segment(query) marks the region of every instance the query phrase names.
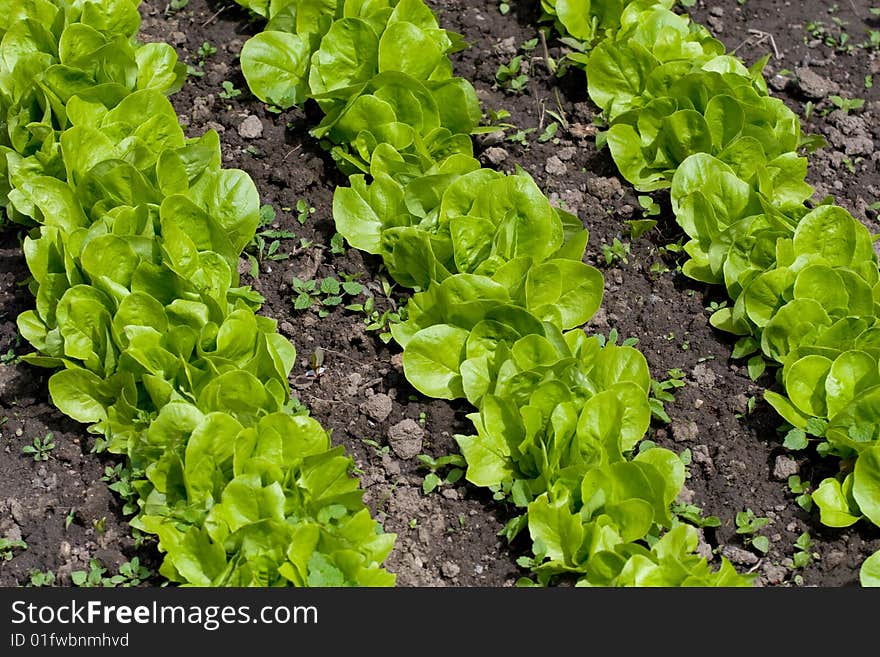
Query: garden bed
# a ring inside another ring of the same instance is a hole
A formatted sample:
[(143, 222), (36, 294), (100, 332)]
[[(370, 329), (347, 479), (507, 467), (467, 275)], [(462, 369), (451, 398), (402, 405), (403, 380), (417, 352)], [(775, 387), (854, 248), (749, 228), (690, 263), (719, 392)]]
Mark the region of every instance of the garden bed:
[[(442, 27), (461, 33), (471, 48), (453, 56), (456, 74), (474, 83), (485, 111), (508, 111), (506, 131), (475, 138), (482, 164), (510, 173), (518, 166), (530, 172), (551, 201), (577, 214), (591, 232), (586, 259), (605, 275), (605, 298), (586, 331), (636, 339), (656, 381), (680, 380), (665, 408), (671, 422), (654, 421), (648, 439), (691, 458), (683, 499), (720, 523), (702, 530), (706, 557), (726, 556), (740, 572), (755, 572), (762, 586), (844, 586), (857, 584), (860, 564), (880, 547), (878, 529), (861, 522), (845, 530), (823, 527), (814, 511), (803, 510), (789, 484), (792, 474), (814, 484), (836, 472), (836, 461), (783, 448), (779, 417), (761, 396), (774, 382), (769, 372), (752, 380), (745, 362), (731, 358), (734, 339), (710, 327), (708, 308), (725, 300), (724, 291), (694, 282), (680, 274), (682, 234), (671, 215), (667, 194), (640, 194), (619, 176), (607, 150), (595, 148), (595, 106), (588, 100), (583, 74), (574, 69), (561, 78), (550, 74), (546, 58), (560, 59), (560, 43), (540, 40), (532, 3), (515, 3), (503, 14), (497, 1), (430, 1)], [(433, 490), (423, 455), (438, 458), (457, 452), (454, 434), (470, 432), (467, 403), (429, 399), (414, 390), (403, 377), (398, 347), (383, 334), (382, 314), (396, 312), (410, 294), (382, 276), (379, 259), (345, 246), (336, 235), (331, 214), (333, 188), (347, 183), (329, 155), (308, 132), (319, 120), (312, 106), (275, 114), (249, 93), (237, 61), (243, 43), (262, 27), (235, 4), (193, 0), (177, 11), (161, 0), (143, 2), (141, 39), (172, 43), (192, 73), (172, 101), (190, 137), (212, 128), (220, 133), (225, 167), (243, 169), (254, 179), (265, 207), (262, 239), (241, 262), (242, 279), (267, 298), (262, 313), (278, 320), (280, 331), (297, 346), (298, 358), (290, 379), (295, 395), (354, 457), (368, 507), (397, 542), (386, 564), (401, 586), (508, 586), (527, 573), (515, 560), (529, 551), (524, 532), (511, 546), (496, 535), (514, 513), (485, 490), (449, 476), (455, 466), (440, 467)], [(0, 319), (0, 416), (4, 457), (0, 462), (0, 537), (28, 544), (0, 562), (1, 585), (70, 584), (73, 571), (87, 571), (93, 558), (112, 574), (134, 557), (153, 574), (161, 559), (151, 538), (133, 538), (122, 500), (108, 488), (116, 462), (109, 454), (92, 452), (93, 438), (48, 402), (47, 373), (15, 360), (29, 349), (19, 340), (14, 318), (32, 305), (18, 231), (7, 226), (0, 242), (4, 315)], [(867, 2), (792, 4), (767, 0), (726, 1), (694, 6), (689, 12), (749, 65), (770, 52), (765, 75), (774, 93), (801, 116), (805, 132), (823, 135), (829, 144), (810, 155), (810, 181), (819, 200), (829, 194), (875, 232), (880, 196), (880, 94), (867, 76), (880, 74), (880, 43), (871, 46), (870, 32), (880, 27)], [(655, 197), (658, 226), (633, 240), (626, 222), (646, 218), (647, 195)], [(737, 514), (750, 512), (769, 521), (754, 534), (738, 533)], [(499, 83), (499, 69), (522, 57), (510, 83)], [(371, 296), (375, 315), (345, 306), (364, 305)], [(752, 542), (759, 535), (767, 538), (766, 553)], [(41, 453), (22, 453), (37, 438)], [(144, 574), (146, 583), (160, 584), (160, 576)], [(53, 449), (42, 443), (51, 433)]]

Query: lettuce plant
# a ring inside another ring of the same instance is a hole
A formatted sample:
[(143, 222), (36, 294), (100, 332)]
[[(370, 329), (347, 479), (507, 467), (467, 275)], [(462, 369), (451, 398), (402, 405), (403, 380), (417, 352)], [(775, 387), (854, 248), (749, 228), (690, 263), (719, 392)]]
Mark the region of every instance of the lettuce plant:
[[(632, 348), (603, 344), (578, 329), (600, 308), (603, 286), (602, 274), (583, 262), (589, 235), (578, 218), (553, 206), (524, 170), (507, 176), (481, 167), (473, 155), (472, 137), (482, 114), (472, 85), (452, 74), (450, 55), (464, 46), (459, 36), (442, 29), (423, 0), (373, 0), (239, 1), (266, 20), (265, 31), (250, 39), (242, 49), (242, 70), (255, 96), (283, 108), (313, 99), (325, 114), (311, 134), (327, 142), (350, 183), (334, 193), (334, 220), (351, 246), (379, 255), (396, 282), (416, 290), (407, 305), (407, 320), (392, 326), (392, 334), (403, 350), (404, 373), (415, 388), (426, 395), (446, 399), (466, 398), (477, 410), (469, 415), (476, 433), (456, 437), (467, 463), (467, 480), (492, 489), (521, 512), (504, 529), (508, 539), (527, 529), (533, 544), (533, 556), (524, 559), (541, 585), (566, 575), (583, 585), (749, 585), (753, 577), (738, 575), (726, 560), (716, 573), (696, 553), (696, 530), (675, 519), (669, 510), (685, 479), (684, 466), (676, 454), (660, 448), (637, 450), (650, 422), (650, 378), (644, 356)], [(590, 28), (595, 35), (616, 16), (613, 8)], [(580, 9), (577, 3), (559, 3), (571, 17)]]
[[(783, 392), (765, 391), (765, 398), (788, 423), (821, 439), (820, 452), (841, 459), (840, 474), (822, 481), (812, 496), (824, 525), (841, 528), (864, 520), (880, 527), (880, 441), (878, 359), (880, 276), (872, 235), (851, 213), (833, 204), (815, 205), (810, 199), (814, 190), (806, 183), (807, 161), (797, 151), (804, 143), (797, 117), (769, 94), (761, 71), (764, 60), (748, 69), (698, 25), (671, 10), (672, 3), (637, 0), (620, 9), (620, 1), (579, 3), (587, 13), (573, 19), (566, 3), (543, 1), (544, 12), (572, 38), (581, 40), (583, 53), (572, 58), (585, 68), (590, 96), (600, 107), (609, 126), (604, 138), (622, 175), (641, 191), (669, 188), (675, 218), (689, 237), (684, 273), (699, 281), (724, 285), (734, 303), (715, 312), (710, 319), (714, 327), (741, 337), (736, 350), (741, 355), (759, 354), (777, 365), (776, 379)], [(876, 585), (876, 553), (862, 565), (862, 584)], [(584, 30), (583, 25), (604, 25), (604, 31)], [(607, 25), (608, 13), (620, 16), (617, 24)]]
[(297, 355), (292, 344), (277, 332), (275, 320), (257, 314), (263, 298), (238, 281), (238, 258), (259, 225), (259, 193), (244, 171), (222, 168), (219, 137), (212, 131), (197, 139), (186, 139), (166, 95), (180, 86), (182, 70), (170, 45), (137, 43), (138, 0), (30, 0), (2, 3), (0, 97), (7, 129), (3, 134), (7, 216), (30, 227), (24, 246), (36, 307), (18, 316), (20, 334), (37, 349), (24, 360), (55, 369), (48, 386), (56, 407), (100, 437), (108, 451), (125, 456), (141, 478), (132, 481), (139, 510), (130, 525), (157, 536), (164, 559), (159, 572), (173, 582), (198, 586), (264, 586), (393, 585), (395, 576), (381, 568), (395, 541), (370, 517), (348, 458), (314, 419), (293, 412), (288, 377)]

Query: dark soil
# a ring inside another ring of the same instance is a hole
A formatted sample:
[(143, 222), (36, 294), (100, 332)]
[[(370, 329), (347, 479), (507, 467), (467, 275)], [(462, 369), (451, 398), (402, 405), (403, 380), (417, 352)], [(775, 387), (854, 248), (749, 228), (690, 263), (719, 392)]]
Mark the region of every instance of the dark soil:
[[(762, 390), (774, 385), (771, 371), (752, 381), (743, 362), (731, 361), (732, 339), (709, 326), (707, 305), (724, 300), (723, 291), (690, 281), (679, 273), (681, 234), (669, 212), (668, 195), (652, 194), (662, 208), (657, 228), (632, 241), (625, 221), (643, 216), (637, 192), (619, 177), (608, 153), (594, 147), (593, 112), (582, 73), (573, 70), (560, 79), (550, 75), (544, 55), (559, 59), (561, 46), (552, 39), (527, 51), (521, 47), (538, 36), (532, 3), (521, 0), (505, 17), (494, 0), (433, 0), (442, 26), (462, 34), (472, 47), (455, 56), (456, 72), (474, 83), (486, 110), (507, 110), (516, 129), (476, 139), (483, 164), (511, 172), (518, 165), (530, 172), (553, 201), (578, 214), (591, 232), (588, 260), (606, 275), (605, 301), (587, 331), (637, 338), (657, 380), (669, 379), (669, 369), (682, 370), (686, 383), (667, 406), (671, 424), (655, 423), (648, 438), (693, 459), (683, 499), (720, 520), (721, 526), (704, 530), (704, 553), (716, 563), (722, 553), (742, 572), (757, 572), (759, 586), (857, 586), (860, 563), (880, 547), (880, 530), (861, 523), (842, 531), (821, 526), (817, 513), (800, 509), (786, 483), (792, 473), (816, 485), (837, 467), (809, 450), (789, 453), (782, 445), (778, 416), (762, 399)], [(334, 187), (346, 183), (332, 159), (307, 132), (319, 119), (310, 106), (275, 115), (248, 93), (237, 57), (244, 41), (261, 27), (236, 5), (210, 0), (193, 0), (177, 14), (166, 10), (166, 0), (144, 1), (142, 39), (168, 41), (197, 72), (172, 100), (190, 137), (212, 128), (221, 134), (225, 165), (247, 171), (277, 215), (269, 229), (293, 232), (276, 247), (281, 259), (262, 258), (257, 278), (251, 278), (249, 260), (242, 258), (242, 277), (267, 298), (264, 310), (299, 349), (291, 382), (304, 405), (355, 458), (368, 505), (398, 541), (387, 563), (401, 586), (510, 586), (525, 572), (516, 565), (516, 557), (529, 551), (524, 539), (509, 547), (497, 534), (512, 513), (492, 500), (491, 493), (461, 481), (423, 493), (424, 468), (416, 458), (400, 458), (388, 432), (421, 442), (420, 453), (440, 457), (457, 449), (452, 435), (469, 431), (468, 404), (426, 399), (402, 378), (398, 347), (367, 328), (364, 313), (336, 306), (324, 317), (317, 309), (295, 310), (293, 281), (354, 276), (366, 289), (344, 303), (362, 303), (371, 294), (379, 311), (401, 307), (409, 291), (387, 286), (378, 260), (349, 248), (334, 250), (331, 202)], [(161, 560), (152, 538), (132, 536), (121, 501), (101, 478), (113, 455), (93, 453), (93, 437), (53, 408), (47, 397), (47, 372), (16, 361), (29, 348), (19, 341), (14, 318), (34, 304), (23, 282), (27, 275), (18, 232), (9, 228), (0, 237), (0, 355), (0, 446), (0, 537), (28, 543), (0, 562), (0, 586), (30, 585), (33, 572), (53, 572), (56, 584), (70, 585), (70, 571), (87, 569), (92, 558), (111, 572), (135, 556), (153, 570)], [(768, 0), (720, 0), (692, 8), (692, 15), (749, 64), (770, 52), (766, 75), (775, 93), (803, 117), (805, 132), (825, 135), (829, 145), (810, 156), (810, 178), (819, 200), (828, 194), (877, 232), (877, 210), (869, 207), (880, 198), (880, 85), (866, 89), (866, 76), (880, 73), (878, 50), (859, 46), (878, 25), (866, 0), (830, 4)], [(525, 56), (529, 80), (521, 94), (496, 88), (495, 72), (519, 53)], [(765, 555), (736, 533), (735, 515), (748, 509), (771, 522), (758, 532), (770, 539)], [(45, 461), (36, 461), (21, 449), (51, 431), (57, 444)], [(794, 569), (795, 541), (806, 531), (813, 542), (813, 563)], [(830, 94), (867, 100), (857, 112), (831, 111)], [(602, 250), (616, 239), (629, 245), (629, 253), (609, 264)], [(561, 117), (568, 123), (543, 142), (546, 127)], [(849, 34), (842, 47), (828, 46), (814, 35), (839, 41), (842, 30)], [(299, 219), (298, 200), (316, 210)], [(198, 51), (206, 41), (217, 49), (206, 56)], [(242, 93), (224, 93), (225, 80)]]

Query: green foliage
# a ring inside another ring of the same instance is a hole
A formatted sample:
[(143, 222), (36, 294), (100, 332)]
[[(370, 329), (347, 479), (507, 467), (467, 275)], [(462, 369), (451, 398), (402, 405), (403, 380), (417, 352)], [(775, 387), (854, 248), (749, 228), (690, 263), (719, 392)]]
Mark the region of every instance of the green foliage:
[(326, 277), (320, 280), (303, 280), (293, 276), (292, 283), (294, 294), (294, 310), (309, 310), (317, 304), (319, 317), (326, 317), (333, 308), (343, 303), (346, 296), (353, 297), (360, 295), (363, 291), (363, 286), (352, 277), (343, 275), (342, 282), (333, 277)]
[(796, 475), (791, 475), (788, 479), (788, 485), (790, 492), (796, 495), (796, 503), (803, 509), (808, 512), (812, 511), (813, 505), (811, 494), (812, 486), (810, 482), (805, 482), (801, 480), (800, 476)]
[(271, 227), (277, 216), (275, 209), (271, 205), (265, 204), (260, 206), (260, 218), (258, 228), (250, 242), (243, 248), (250, 263), (250, 276), (255, 279), (259, 278), (262, 264), (267, 261), (281, 261), (289, 259), (293, 253), (281, 249), (284, 240), (295, 239), (296, 235), (292, 232)]
[[(290, 395), (289, 376), (297, 355), (293, 345), (277, 332), (275, 321), (258, 313), (263, 298), (238, 280), (239, 257), (271, 220), (252, 181), (244, 171), (223, 168), (219, 137), (213, 130), (198, 138), (186, 138), (167, 95), (180, 87), (186, 71), (170, 45), (137, 41), (140, 16), (134, 0), (63, 2), (45, 1), (10, 4), (12, 21), (3, 24), (0, 113), (15, 118), (0, 149), (10, 166), (4, 168), (2, 202), (7, 218), (29, 228), (23, 244), (36, 305), (18, 317), (18, 330), (35, 351), (22, 358), (33, 365), (52, 368), (48, 393), (61, 412), (86, 425), (100, 449), (124, 457), (125, 464), (105, 471), (105, 479), (124, 501), (133, 529), (157, 538), (162, 561), (158, 574), (174, 583), (205, 586), (302, 586), (329, 581), (366, 586), (394, 584), (394, 576), (381, 567), (395, 540), (369, 516), (349, 459), (315, 420), (298, 413)], [(150, 574), (134, 560), (108, 579), (112, 584), (138, 585)], [(40, 439), (24, 452), (47, 459), (52, 440)], [(32, 585), (52, 584), (52, 574), (34, 573)], [(104, 531), (106, 518), (93, 520), (95, 531)], [(228, 84), (225, 96), (239, 92)]]
[(365, 330), (378, 332), (379, 338), (386, 344), (390, 342), (392, 338), (391, 327), (407, 319), (407, 306), (397, 309), (393, 305), (383, 311), (378, 310), (375, 305), (375, 297), (369, 295), (363, 304), (358, 303), (346, 305), (346, 309), (364, 313)]
[(750, 545), (761, 552), (766, 553), (769, 548), (769, 540), (766, 536), (760, 535), (756, 535), (758, 531), (770, 523), (769, 518), (763, 517), (758, 517), (749, 507), (744, 511), (737, 512), (735, 517), (736, 533), (743, 536), (744, 541), (746, 545)]
[(217, 53), (217, 48), (205, 40), (199, 48), (197, 52), (200, 67), (203, 66), (206, 59), (211, 56)]
[(221, 85), (223, 90), (218, 93), (218, 97), (225, 99), (232, 99), (237, 97), (241, 95), (241, 90), (237, 89), (233, 84), (233, 83), (227, 80), (224, 80)]
[(16, 549), (26, 550), (28, 546), (26, 542), (22, 540), (16, 539), (0, 538), (0, 560), (5, 561), (9, 561), (14, 557), (13, 550)]
[(25, 454), (31, 455), (34, 461), (47, 461), (55, 447), (54, 436), (51, 431), (42, 437), (35, 437), (31, 444), (24, 446), (21, 451)]
[(28, 586), (35, 587), (41, 587), (54, 586), (56, 581), (56, 577), (54, 573), (50, 571), (45, 571), (33, 570), (30, 574)]
[[(436, 458), (421, 453), (418, 457), (421, 466), (429, 470), (424, 479), (422, 485), (423, 494), (427, 495), (445, 485), (452, 485), (459, 481), (465, 473), (467, 462), (460, 454), (452, 454)], [(447, 470), (446, 474), (441, 473), (443, 469)]]
[[(255, 96), (284, 108), (314, 98), (325, 116), (311, 134), (325, 142), (350, 184), (336, 189), (332, 210), (336, 228), (350, 246), (379, 256), (395, 283), (416, 290), (404, 307), (379, 312), (371, 296), (360, 307), (374, 325), (386, 326), (403, 351), (404, 374), (417, 391), (433, 397), (469, 400), (474, 435), (456, 435), (470, 483), (490, 488), (495, 498), (519, 509), (502, 533), (510, 540), (528, 530), (534, 552), (519, 562), (532, 570), (539, 584), (549, 584), (562, 574), (575, 575), (583, 585), (749, 585), (754, 577), (738, 575), (726, 559), (715, 572), (697, 553), (697, 531), (673, 517), (670, 508), (685, 480), (685, 466), (678, 455), (657, 447), (636, 451), (651, 421), (650, 380), (646, 359), (629, 343), (587, 336), (581, 328), (601, 306), (604, 283), (600, 271), (583, 263), (588, 234), (579, 218), (553, 206), (524, 170), (507, 175), (482, 167), (473, 156), (472, 134), (486, 131), (474, 88), (453, 74), (449, 55), (464, 46), (459, 36), (441, 29), (423, 0), (365, 3), (355, 15), (346, 3), (322, 3), (307, 19), (298, 13), (295, 22), (273, 3), (259, 7), (268, 20), (266, 31), (248, 41), (242, 52), (242, 69)], [(591, 4), (585, 0), (541, 3), (587, 34), (596, 37), (620, 18), (623, 2), (609, 2), (595, 22), (585, 23)], [(523, 54), (498, 69), (497, 83), (515, 93), (527, 83)], [(301, 305), (311, 304), (320, 286), (302, 282)], [(527, 147), (532, 128), (518, 129), (505, 139)], [(429, 492), (449, 479), (431, 471), (424, 483)], [(610, 258), (626, 258), (629, 244), (609, 245)], [(555, 138), (550, 127), (536, 139), (546, 142)], [(497, 125), (502, 112), (489, 119)]]
[(307, 201), (303, 199), (299, 199), (296, 203), (297, 220), (301, 225), (305, 224), (307, 219), (316, 212), (316, 208), (309, 205)]
[(639, 195), (638, 198), (639, 203), (642, 208), (644, 216), (649, 217), (658, 215), (661, 210), (660, 206), (656, 202), (651, 196), (643, 195)]
[(81, 587), (132, 587), (137, 586), (154, 574), (141, 564), (138, 557), (134, 557), (131, 561), (121, 564), (116, 575), (105, 576), (107, 569), (103, 567), (97, 559), (90, 559), (88, 570), (71, 571), (71, 581), (74, 586)]
[(880, 550), (867, 558), (863, 563), (860, 569), (860, 584), (864, 587), (876, 587), (880, 586)]
[(783, 444), (786, 449), (796, 451), (805, 449), (809, 444), (806, 432), (797, 428), (793, 428), (789, 430), (784, 439)]
[(808, 532), (800, 534), (794, 545), (795, 549), (793, 557), (793, 564), (794, 568), (803, 568), (811, 564), (815, 560), (819, 559), (820, 555), (813, 551), (814, 544)]
[[(847, 463), (836, 477), (825, 478), (811, 494), (823, 524), (842, 528), (863, 519), (880, 525), (880, 421), (877, 417), (878, 382), (878, 312), (875, 300), (880, 276), (872, 236), (856, 218), (829, 199), (816, 205), (806, 179), (807, 163), (800, 151), (810, 152), (819, 142), (802, 134), (798, 117), (779, 100), (770, 96), (763, 75), (766, 57), (748, 68), (704, 28), (691, 22), (687, 15), (673, 12), (671, 2), (565, 3), (546, 0), (541, 5), (556, 27), (581, 45), (571, 62), (586, 69), (590, 97), (601, 109), (608, 128), (597, 142), (606, 143), (622, 175), (642, 192), (669, 188), (673, 213), (686, 234), (684, 274), (698, 281), (724, 286), (732, 303), (714, 309), (709, 321), (716, 328), (739, 336), (734, 357), (748, 357), (749, 376), (757, 380), (771, 365), (780, 390), (766, 390), (764, 397), (792, 428), (783, 439), (789, 449), (804, 449), (813, 444), (821, 456), (836, 456)], [(855, 49), (842, 20), (833, 15), (830, 26), (816, 20), (806, 24), (809, 36), (842, 53)], [(830, 95), (824, 110), (850, 112), (861, 110), (864, 100)], [(863, 570), (863, 579), (870, 581), (877, 562), (872, 556)], [(815, 106), (808, 102), (804, 114), (808, 121)]]
[(629, 234), (634, 241), (655, 228), (658, 222), (653, 219), (639, 219), (637, 220), (629, 220), (626, 222), (630, 229)]
[(538, 138), (538, 143), (545, 143), (552, 140), (555, 144), (560, 141), (556, 137), (559, 127), (559, 122), (554, 121), (547, 125), (542, 133)]
[(665, 409), (665, 403), (674, 402), (674, 391), (685, 386), (685, 373), (681, 370), (677, 368), (668, 370), (668, 378), (662, 381), (651, 380), (651, 397), (649, 401), (651, 408), (652, 416), (664, 423), (668, 424), (672, 421)]
[(114, 466), (105, 466), (105, 471), (101, 478), (102, 481), (108, 482), (108, 488), (118, 494), (123, 501), (123, 514), (127, 515), (136, 513), (138, 509), (137, 498), (137, 491), (135, 485), (138, 479), (143, 479), (144, 473), (140, 472), (135, 472), (129, 467), (121, 463), (119, 463)]
[(630, 251), (630, 243), (622, 242), (618, 237), (614, 237), (611, 245), (606, 244), (602, 244), (601, 247), (604, 259), (605, 266), (612, 266), (617, 263), (628, 264)]
[(700, 528), (721, 526), (721, 520), (716, 516), (703, 516), (703, 512), (701, 508), (692, 504), (684, 504), (676, 502), (672, 506), (672, 510), (675, 515), (683, 520)]
[(864, 99), (842, 97), (838, 95), (829, 95), (828, 98), (834, 106), (845, 113), (862, 108), (865, 103)]
[(506, 64), (501, 64), (498, 68), (495, 74), (495, 78), (496, 84), (501, 88), (516, 93), (522, 92), (525, 88), (529, 78), (527, 74), (523, 72), (523, 55), (516, 55)]

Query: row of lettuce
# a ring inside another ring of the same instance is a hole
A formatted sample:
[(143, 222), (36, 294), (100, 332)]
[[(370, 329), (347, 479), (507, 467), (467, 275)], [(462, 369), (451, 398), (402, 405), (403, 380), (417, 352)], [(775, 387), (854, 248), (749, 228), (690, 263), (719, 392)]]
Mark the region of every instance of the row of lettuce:
[(23, 244), (36, 308), (18, 316), (20, 333), (37, 351), (24, 359), (34, 365), (58, 369), (49, 380), (51, 399), (63, 413), (89, 426), (110, 452), (124, 456), (135, 475), (138, 510), (130, 525), (157, 536), (164, 558), (159, 572), (171, 582), (199, 586), (392, 586), (396, 578), (381, 566), (395, 542), (369, 514), (348, 458), (314, 419), (291, 412), (288, 376), (297, 355), (292, 344), (275, 330), (275, 321), (257, 314), (263, 299), (238, 281), (239, 255), (259, 224), (259, 196), (251, 179), (242, 171), (222, 168), (219, 137), (212, 131), (197, 139), (186, 139), (167, 95), (181, 87), (186, 73), (172, 46), (138, 42), (139, 0), (0, 0), (0, 134), (2, 201), (7, 218), (28, 230)]
[(589, 235), (578, 218), (552, 205), (524, 170), (509, 176), (481, 166), (473, 153), (472, 135), (479, 130), (481, 111), (473, 85), (453, 74), (449, 55), (464, 47), (460, 36), (440, 28), (433, 12), (420, 0), (237, 0), (267, 20), (264, 31), (247, 41), (241, 52), (241, 68), (254, 95), (282, 109), (313, 99), (324, 115), (311, 134), (332, 145), (332, 153), (351, 184), (335, 189), (333, 209), (337, 228), (352, 246), (380, 256), (392, 278), (415, 291), (407, 304), (407, 320), (392, 327), (393, 337), (402, 346), (405, 376), (420, 393), (439, 399), (466, 399), (477, 411), (468, 414), (476, 433), (455, 436), (467, 464), (467, 480), (501, 495), (517, 510), (503, 531), (509, 540), (528, 530), (533, 554), (520, 559), (536, 576), (519, 583), (550, 584), (565, 576), (584, 586), (751, 586), (752, 575), (739, 575), (726, 559), (715, 572), (698, 552), (698, 532), (670, 512), (686, 478), (685, 465), (676, 453), (642, 442), (652, 418), (648, 397), (651, 379), (645, 357), (633, 348), (590, 337), (580, 328), (600, 308), (603, 292), (603, 275), (583, 262)]
[[(780, 100), (770, 96), (762, 73), (767, 57), (748, 68), (703, 27), (674, 11), (672, 1), (542, 0), (542, 9), (561, 31), (584, 45), (572, 58), (585, 68), (590, 98), (601, 108), (607, 128), (602, 137), (622, 175), (640, 191), (669, 189), (675, 218), (687, 235), (685, 274), (696, 280), (725, 287), (733, 304), (712, 314), (711, 325), (739, 337), (735, 351), (741, 355), (759, 354), (777, 365), (777, 380), (785, 394), (767, 390), (764, 397), (790, 425), (814, 437), (819, 453), (840, 459), (839, 475), (824, 479), (812, 494), (824, 525), (843, 528), (863, 520), (880, 527), (880, 278), (872, 235), (854, 216), (830, 201), (817, 205), (810, 200), (814, 190), (805, 182), (808, 161), (798, 153), (805, 142), (797, 116)], [(880, 553), (875, 553), (862, 565), (861, 582), (880, 584)]]

